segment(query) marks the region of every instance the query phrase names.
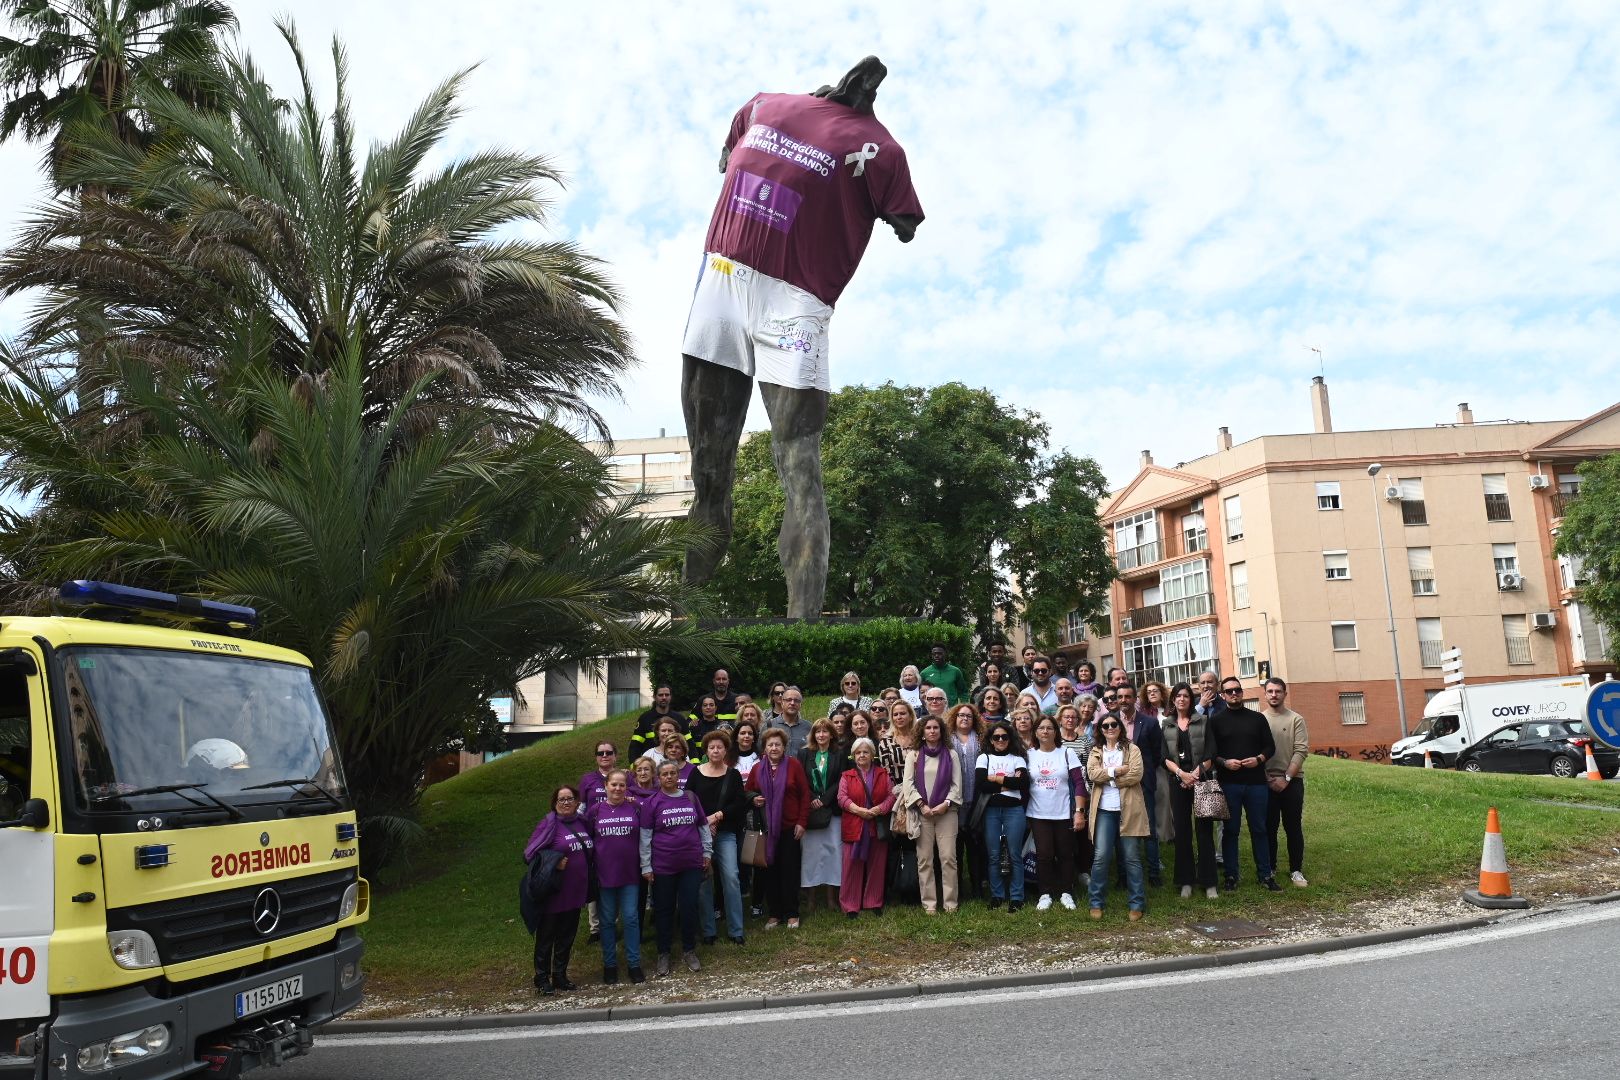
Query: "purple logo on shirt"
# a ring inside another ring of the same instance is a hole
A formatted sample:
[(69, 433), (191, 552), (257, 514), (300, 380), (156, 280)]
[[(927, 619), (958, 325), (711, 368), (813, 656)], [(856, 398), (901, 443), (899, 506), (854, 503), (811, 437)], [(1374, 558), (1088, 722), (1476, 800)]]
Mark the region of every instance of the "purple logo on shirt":
[(803, 199), (797, 191), (743, 170), (738, 170), (731, 202), (732, 211), (753, 220), (760, 221), (779, 231), (786, 232), (792, 225)]

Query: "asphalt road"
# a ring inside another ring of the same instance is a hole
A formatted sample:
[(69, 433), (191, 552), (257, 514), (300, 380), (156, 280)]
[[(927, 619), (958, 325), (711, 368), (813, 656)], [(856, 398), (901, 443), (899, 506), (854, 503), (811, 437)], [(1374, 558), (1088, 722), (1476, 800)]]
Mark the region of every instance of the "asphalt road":
[(1065, 1076), (1141, 1080), (1292, 1078), (1612, 1078), (1620, 1073), (1620, 902), (1515, 919), (1486, 929), (1383, 946), (1230, 968), (1025, 990), (682, 1018), (475, 1032), (333, 1036), (319, 1041), (312, 1055), (284, 1066), (278, 1080), (412, 1080), (450, 1076), (501, 1078), (567, 1077), (571, 1080), (834, 1077), (838, 1080), (1056, 1080)]

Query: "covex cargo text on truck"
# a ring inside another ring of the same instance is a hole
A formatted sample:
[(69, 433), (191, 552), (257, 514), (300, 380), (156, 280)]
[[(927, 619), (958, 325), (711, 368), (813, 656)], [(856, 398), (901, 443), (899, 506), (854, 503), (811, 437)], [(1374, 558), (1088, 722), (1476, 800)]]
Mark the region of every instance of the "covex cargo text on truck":
[(1426, 704), (1422, 724), (1409, 736), (1391, 745), (1391, 759), (1395, 764), (1423, 766), (1425, 751), (1433, 754), (1438, 767), (1451, 767), (1462, 750), (1497, 728), (1517, 721), (1582, 719), (1590, 683), (1587, 675), (1537, 678), (1457, 686), (1440, 691)]
[[(77, 615), (0, 618), (0, 962), (0, 1077), (151, 1079), (197, 1075), (229, 1076), (307, 1052), (317, 1028), (358, 1005), (363, 988), (359, 926), (368, 916), (369, 890), (359, 871), (356, 822), (327, 714), (306, 657), (234, 635), (257, 624), (252, 609), (100, 583), (72, 582), (60, 593)], [(147, 624), (154, 619), (186, 624), (182, 629)]]

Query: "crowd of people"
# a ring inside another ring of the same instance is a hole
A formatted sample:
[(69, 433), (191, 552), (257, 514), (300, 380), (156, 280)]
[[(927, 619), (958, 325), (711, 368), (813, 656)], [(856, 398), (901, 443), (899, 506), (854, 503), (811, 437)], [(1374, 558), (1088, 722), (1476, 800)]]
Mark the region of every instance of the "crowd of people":
[(824, 718), (806, 719), (802, 689), (786, 681), (773, 682), (756, 702), (720, 668), (686, 711), (677, 710), (671, 686), (658, 686), (622, 757), (612, 739), (596, 743), (594, 764), (576, 784), (559, 786), (524, 850), (531, 876), (547, 875), (546, 896), (533, 910), (535, 986), (543, 994), (576, 988), (567, 972), (583, 909), (601, 954), (604, 983), (626, 977), (643, 983), (643, 937), (653, 938), (656, 975), (670, 975), (678, 934), (683, 966), (700, 971), (699, 944), (745, 943), (750, 918), (768, 931), (796, 929), (818, 902), (852, 920), (896, 904), (919, 905), (928, 915), (955, 912), (966, 898), (1017, 913), (1032, 897), (1037, 910), (1087, 908), (1091, 919), (1102, 919), (1112, 889), (1122, 891), (1129, 920), (1145, 916), (1148, 890), (1170, 881), (1183, 898), (1238, 888), (1245, 817), (1255, 884), (1276, 892), (1280, 833), (1293, 886), (1305, 888), (1302, 816), (1309, 741), (1305, 720), (1286, 706), (1287, 684), (1277, 677), (1264, 682), (1260, 709), (1245, 703), (1241, 680), (1206, 671), (1193, 683), (1135, 682), (1118, 667), (1096, 682), (1094, 667), (1024, 649), (1017, 664), (995, 643), (971, 680), (936, 643), (926, 667), (906, 666), (894, 685), (868, 697), (860, 673), (846, 672)]

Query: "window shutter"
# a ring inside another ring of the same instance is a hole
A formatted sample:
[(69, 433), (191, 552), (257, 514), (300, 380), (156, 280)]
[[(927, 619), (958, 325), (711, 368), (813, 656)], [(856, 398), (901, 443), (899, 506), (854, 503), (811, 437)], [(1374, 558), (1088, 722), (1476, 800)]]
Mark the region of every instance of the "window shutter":
[(1485, 495), (1508, 495), (1507, 480), (1505, 474), (1484, 474), (1483, 479), (1483, 491)]

